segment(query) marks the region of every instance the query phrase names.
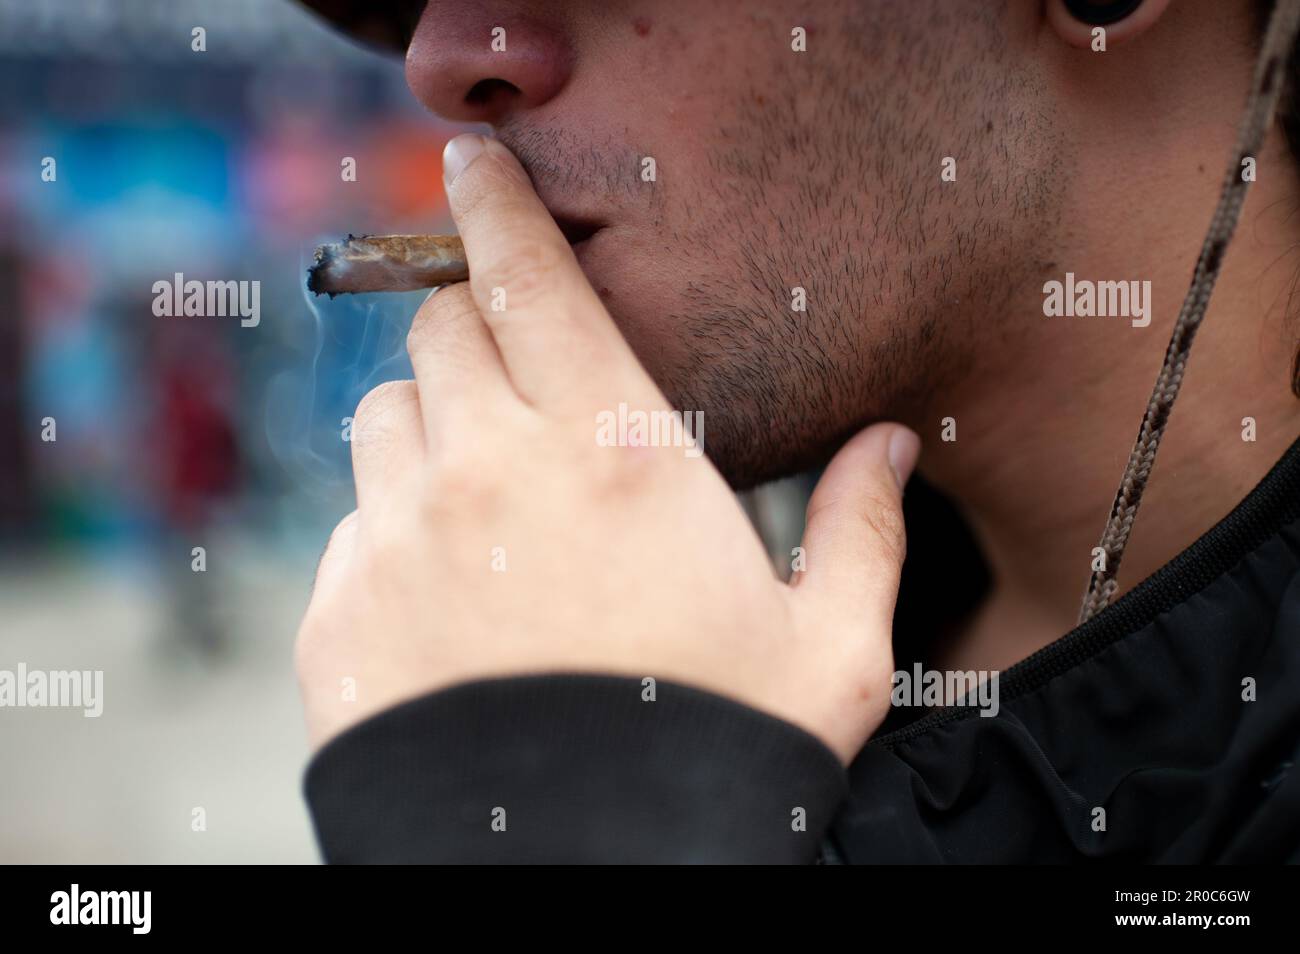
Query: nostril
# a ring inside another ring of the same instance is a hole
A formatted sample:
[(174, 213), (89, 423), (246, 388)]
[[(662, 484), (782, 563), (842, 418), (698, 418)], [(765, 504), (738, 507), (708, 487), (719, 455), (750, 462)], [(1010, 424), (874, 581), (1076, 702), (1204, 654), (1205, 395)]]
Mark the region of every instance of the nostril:
[(506, 120), (514, 114), (541, 106), (561, 92), (571, 75), (573, 52), (557, 21), (543, 23), (524, 17), (510, 23), (510, 55), (492, 50), (484, 40), (492, 31), (494, 22), (486, 11), (460, 17), (444, 15), (443, 7), (468, 5), (443, 2), (429, 2), (409, 47), (405, 64), (406, 82), (425, 107), (449, 120), (495, 124)]
[(519, 89), (510, 82), (496, 78), (491, 78), (476, 82), (466, 95), (465, 100), (466, 104), (478, 107), (491, 106), (504, 100), (512, 99), (521, 93)]

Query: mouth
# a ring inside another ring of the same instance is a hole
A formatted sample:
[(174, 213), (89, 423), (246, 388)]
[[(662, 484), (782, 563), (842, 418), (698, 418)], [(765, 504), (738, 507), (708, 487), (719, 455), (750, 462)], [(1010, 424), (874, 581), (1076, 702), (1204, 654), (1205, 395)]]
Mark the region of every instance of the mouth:
[(568, 243), (576, 249), (580, 245), (588, 240), (604, 227), (604, 224), (594, 220), (555, 215), (554, 219)]

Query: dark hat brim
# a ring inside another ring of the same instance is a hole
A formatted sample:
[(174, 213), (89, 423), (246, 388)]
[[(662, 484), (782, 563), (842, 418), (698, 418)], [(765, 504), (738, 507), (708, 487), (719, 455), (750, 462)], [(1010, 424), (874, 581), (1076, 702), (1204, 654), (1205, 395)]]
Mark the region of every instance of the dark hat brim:
[(395, 53), (404, 55), (411, 35), (425, 5), (425, 0), (296, 0), (300, 4), (309, 9), (336, 29), (364, 45), (389, 54)]

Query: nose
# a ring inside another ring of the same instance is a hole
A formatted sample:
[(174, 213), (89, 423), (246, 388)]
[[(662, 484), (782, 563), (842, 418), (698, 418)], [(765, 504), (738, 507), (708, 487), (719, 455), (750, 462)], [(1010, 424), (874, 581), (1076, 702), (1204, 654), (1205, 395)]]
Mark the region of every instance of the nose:
[(467, 0), (429, 0), (407, 50), (405, 73), (409, 88), (428, 109), (448, 120), (497, 124), (513, 112), (535, 108), (557, 95), (571, 76), (572, 50), (557, 17), (548, 22), (522, 12), (515, 5)]

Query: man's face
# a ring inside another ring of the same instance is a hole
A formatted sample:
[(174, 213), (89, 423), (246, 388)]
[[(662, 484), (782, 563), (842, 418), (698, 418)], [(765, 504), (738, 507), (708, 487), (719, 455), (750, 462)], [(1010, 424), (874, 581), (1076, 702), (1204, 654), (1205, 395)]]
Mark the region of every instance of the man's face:
[[(739, 488), (816, 465), (857, 429), (880, 417), (915, 423), (936, 410), (935, 399), (959, 376), (978, 372), (980, 352), (998, 345), (1006, 303), (1029, 287), (1041, 264), (1034, 248), (1059, 215), (1051, 183), (1059, 161), (1036, 77), (1015, 46), (1026, 41), (1025, 10), (974, 0), (840, 0), (811, 5), (784, 0), (527, 3), (495, 4), (431, 0), (408, 52), (408, 81), (427, 106), (453, 119), (490, 122), (528, 169), (543, 201), (574, 239), (580, 263), (641, 360), (677, 408), (705, 412), (705, 450), (728, 479)], [(496, 26), (504, 27), (505, 53), (488, 49)], [(955, 158), (957, 182), (942, 181), (945, 156)], [(806, 52), (793, 50), (795, 27), (806, 30)]]

